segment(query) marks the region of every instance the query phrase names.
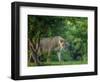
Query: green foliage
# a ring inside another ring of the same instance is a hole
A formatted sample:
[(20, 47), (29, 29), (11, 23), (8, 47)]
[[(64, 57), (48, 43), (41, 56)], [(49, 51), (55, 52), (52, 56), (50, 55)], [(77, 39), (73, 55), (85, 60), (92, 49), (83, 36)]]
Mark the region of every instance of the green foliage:
[[(82, 61), (86, 63), (88, 58), (87, 57), (87, 44), (88, 46), (87, 40), (88, 22), (88, 18), (86, 17), (69, 17), (65, 16), (67, 17), (61, 16), (42, 16), (32, 15), (28, 15), (28, 38), (34, 41), (36, 38), (49, 37), (58, 36), (62, 36), (66, 41), (67, 42), (69, 43), (69, 46), (67, 50), (63, 51), (62, 52), (62, 58), (63, 60), (68, 62), (69, 61)], [(54, 61), (58, 61), (57, 58), (57, 54), (56, 56), (54, 52), (52, 52), (51, 60)], [(45, 56), (43, 59), (45, 60)]]

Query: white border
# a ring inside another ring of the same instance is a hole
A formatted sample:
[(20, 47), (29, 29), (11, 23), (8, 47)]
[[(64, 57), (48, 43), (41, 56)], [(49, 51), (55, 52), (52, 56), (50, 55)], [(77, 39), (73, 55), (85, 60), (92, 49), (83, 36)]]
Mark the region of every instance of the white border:
[[(48, 8), (32, 7), (21, 7), (20, 10), (20, 76), (30, 75), (34, 75), (49, 74), (65, 73), (70, 73), (85, 72), (93, 72), (94, 70), (94, 11), (90, 10), (92, 11), (82, 10), (64, 9)], [(28, 35), (27, 30), (28, 29), (27, 16), (28, 14), (35, 15), (43, 15), (58, 16), (73, 16), (84, 17), (88, 17), (88, 64), (80, 65), (71, 65), (55, 66), (49, 66), (33, 67), (28, 67), (27, 64), (27, 40), (28, 42), (27, 37), (27, 33)]]

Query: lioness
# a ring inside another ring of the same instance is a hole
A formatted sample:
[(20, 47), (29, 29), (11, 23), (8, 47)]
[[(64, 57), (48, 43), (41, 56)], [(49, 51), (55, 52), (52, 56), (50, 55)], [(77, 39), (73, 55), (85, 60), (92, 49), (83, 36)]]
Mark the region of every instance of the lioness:
[(38, 52), (40, 55), (45, 52), (47, 53), (47, 62), (51, 61), (50, 60), (51, 51), (53, 50), (57, 52), (57, 54), (59, 62), (61, 62), (61, 50), (64, 48), (65, 44), (65, 43), (64, 39), (60, 36), (54, 36), (56, 37), (46, 38), (42, 38), (40, 41), (40, 47), (38, 51)]

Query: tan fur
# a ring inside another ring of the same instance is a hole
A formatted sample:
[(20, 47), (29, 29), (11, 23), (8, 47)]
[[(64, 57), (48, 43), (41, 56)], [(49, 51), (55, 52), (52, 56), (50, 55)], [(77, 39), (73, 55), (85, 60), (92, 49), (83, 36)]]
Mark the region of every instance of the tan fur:
[(61, 62), (61, 51), (63, 47), (64, 49), (64, 39), (60, 36), (54, 36), (56, 37), (46, 38), (42, 38), (40, 41), (40, 47), (38, 53), (41, 54), (45, 52), (47, 53), (47, 62), (51, 61), (50, 60), (51, 51), (53, 50), (57, 52), (59, 62), (60, 60)]

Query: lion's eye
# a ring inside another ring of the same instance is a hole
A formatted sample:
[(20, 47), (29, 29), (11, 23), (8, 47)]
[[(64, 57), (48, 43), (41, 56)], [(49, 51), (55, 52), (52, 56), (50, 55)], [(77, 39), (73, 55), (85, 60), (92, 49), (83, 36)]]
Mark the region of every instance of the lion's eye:
[(59, 41), (62, 43), (65, 41), (61, 40)]

